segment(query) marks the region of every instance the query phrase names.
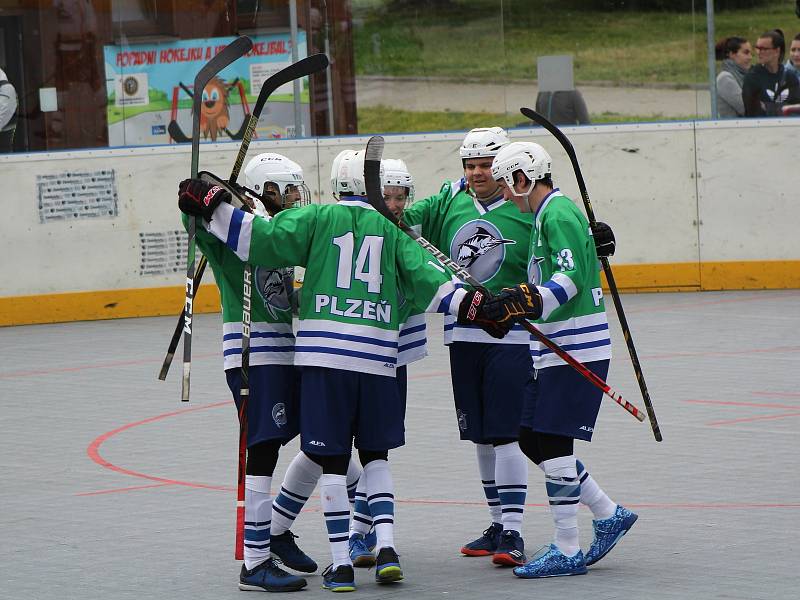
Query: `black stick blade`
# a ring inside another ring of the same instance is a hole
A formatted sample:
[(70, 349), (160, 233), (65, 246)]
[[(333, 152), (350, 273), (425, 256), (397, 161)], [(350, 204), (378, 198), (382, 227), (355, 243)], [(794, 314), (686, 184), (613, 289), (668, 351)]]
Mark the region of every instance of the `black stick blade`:
[(398, 220), (386, 205), (383, 196), (381, 177), (381, 160), (385, 143), (383, 136), (373, 136), (368, 141), (365, 152), (364, 167), (364, 178), (368, 201), (381, 214), (396, 224)]
[(170, 137), (177, 143), (190, 143), (192, 140), (184, 134), (184, 133), (177, 122), (178, 121), (172, 120), (168, 125), (167, 129)]
[(269, 97), (277, 89), (285, 84), (320, 71), (324, 69), (329, 65), (329, 61), (326, 55), (322, 53), (318, 53), (307, 57), (294, 63), (271, 76), (263, 84), (253, 111), (253, 116), (259, 117), (264, 105)]

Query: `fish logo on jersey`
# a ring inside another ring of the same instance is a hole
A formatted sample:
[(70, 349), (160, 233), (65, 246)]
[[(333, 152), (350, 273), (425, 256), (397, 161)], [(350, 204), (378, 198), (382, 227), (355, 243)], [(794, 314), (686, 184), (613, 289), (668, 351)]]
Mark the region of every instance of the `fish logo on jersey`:
[(284, 281), (284, 269), (272, 269), (261, 267), (256, 267), (255, 274), (256, 288), (264, 303), (264, 305), (272, 319), (276, 319), (277, 315), (276, 311), (285, 311), (290, 309), (290, 304)]
[(531, 258), (528, 267), (528, 281), (533, 283), (535, 285), (540, 285), (542, 282), (542, 273), (541, 264), (545, 261), (545, 257), (538, 257), (534, 255)]
[(276, 425), (279, 427), (286, 425), (287, 421), (286, 409), (284, 403), (277, 403), (273, 406), (272, 413), (272, 417)]
[(495, 225), (487, 221), (478, 219), (467, 223), (456, 232), (451, 243), (450, 254), (460, 265), (469, 270), (472, 276), (482, 282), (486, 282), (498, 272), (505, 258), (505, 246), (509, 244), (516, 244), (515, 240), (505, 239)]

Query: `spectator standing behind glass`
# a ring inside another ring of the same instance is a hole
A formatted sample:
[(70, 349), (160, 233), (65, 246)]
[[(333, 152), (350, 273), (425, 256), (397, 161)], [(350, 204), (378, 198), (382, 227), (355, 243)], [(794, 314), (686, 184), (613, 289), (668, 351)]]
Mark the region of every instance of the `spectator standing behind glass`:
[(800, 104), (800, 81), (797, 75), (787, 71), (782, 63), (785, 51), (785, 43), (782, 31), (778, 29), (763, 33), (758, 39), (756, 46), (759, 64), (754, 66), (745, 77), (742, 92), (746, 117), (772, 116), (782, 116), (784, 105)]
[(752, 56), (752, 51), (750, 43), (745, 38), (733, 36), (718, 42), (716, 46), (716, 58), (722, 61), (721, 71), (716, 79), (717, 93), (717, 109), (719, 118), (737, 118), (746, 115), (742, 95), (742, 87), (745, 76), (750, 68)]
[(789, 56), (784, 66), (788, 72), (792, 72), (800, 79), (800, 33), (798, 33), (791, 42)]
[(14, 87), (8, 80), (4, 71), (0, 68), (0, 153), (8, 153), (13, 152), (13, 142), (16, 125), (17, 99), (16, 91)]

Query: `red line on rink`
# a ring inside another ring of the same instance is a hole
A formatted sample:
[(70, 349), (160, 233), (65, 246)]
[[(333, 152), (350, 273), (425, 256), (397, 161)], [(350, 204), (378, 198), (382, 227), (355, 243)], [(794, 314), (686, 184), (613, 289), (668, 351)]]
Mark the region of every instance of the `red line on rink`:
[(795, 416), (800, 416), (800, 412), (794, 412), (790, 413), (786, 413), (771, 415), (758, 416), (743, 418), (710, 422), (705, 424), (708, 426), (719, 426), (763, 420), (772, 420)]
[[(74, 372), (91, 369), (99, 369), (120, 367), (152, 363), (163, 359), (151, 358), (140, 359), (93, 364), (88, 364), (72, 367), (63, 367), (50, 369), (46, 369), (0, 373), (0, 379), (21, 378), (35, 376)], [(216, 356), (219, 354), (213, 353), (192, 355), (194, 358), (199, 359)]]
[(684, 402), (696, 404), (703, 404), (722, 405), (742, 407), (771, 408), (777, 408), (793, 410), (800, 410), (800, 405), (788, 405), (769, 403), (755, 403), (731, 401), (711, 400), (702, 400), (699, 399), (695, 400), (685, 400)]
[[(230, 489), (223, 486), (214, 486), (153, 476), (115, 465), (101, 456), (99, 450), (103, 443), (117, 434), (135, 427), (159, 421), (170, 417), (231, 404), (227, 401), (185, 409), (166, 413), (124, 425), (101, 435), (91, 442), (87, 449), (87, 453), (91, 460), (103, 467), (117, 472), (135, 477), (157, 482), (166, 485), (178, 485), (197, 488), (216, 490), (225, 490)], [(85, 493), (84, 495), (90, 495), (98, 493), (110, 493), (110, 491)]]

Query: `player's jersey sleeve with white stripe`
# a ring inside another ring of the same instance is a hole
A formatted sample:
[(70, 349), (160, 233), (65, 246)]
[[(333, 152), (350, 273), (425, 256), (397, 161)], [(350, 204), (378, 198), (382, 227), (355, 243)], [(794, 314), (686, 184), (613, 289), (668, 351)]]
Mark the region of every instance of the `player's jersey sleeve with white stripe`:
[[(531, 243), (531, 251), (528, 272), (529, 281), (535, 283), (542, 297), (543, 311), (539, 326), (542, 332), (583, 363), (611, 358), (610, 337), (600, 281), (599, 265), (588, 222), (573, 202), (555, 188), (545, 199), (537, 211)], [(565, 363), (535, 338), (531, 338), (531, 351), (536, 369)]]

